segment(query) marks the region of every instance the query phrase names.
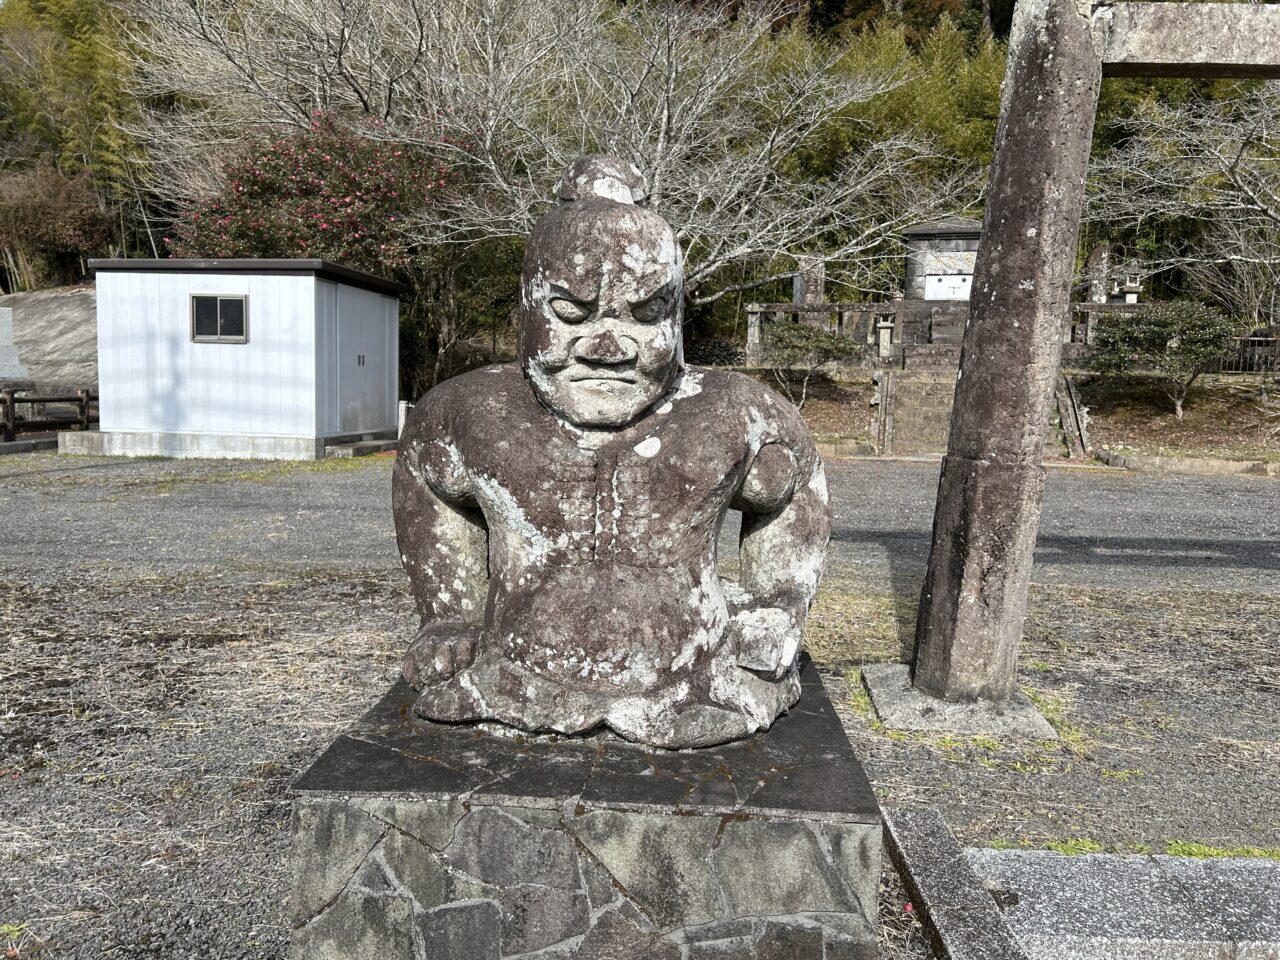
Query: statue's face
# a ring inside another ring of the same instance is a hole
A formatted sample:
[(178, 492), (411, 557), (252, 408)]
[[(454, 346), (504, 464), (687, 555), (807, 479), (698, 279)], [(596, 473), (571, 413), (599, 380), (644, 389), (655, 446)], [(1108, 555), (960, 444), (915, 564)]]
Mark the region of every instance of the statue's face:
[(569, 423), (582, 427), (615, 428), (631, 423), (666, 392), (682, 364), (681, 337), (682, 280), (679, 250), (671, 229), (661, 218), (642, 208), (595, 198), (567, 204), (545, 217), (531, 238), (522, 280), (521, 325), (521, 356), (531, 387), (546, 406)]

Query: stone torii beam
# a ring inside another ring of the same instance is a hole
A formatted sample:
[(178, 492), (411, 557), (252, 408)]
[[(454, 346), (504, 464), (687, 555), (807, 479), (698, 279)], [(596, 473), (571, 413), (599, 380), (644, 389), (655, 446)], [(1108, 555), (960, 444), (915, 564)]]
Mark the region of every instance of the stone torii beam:
[(1018, 0), (1014, 15), (988, 197), (964, 337), (948, 448), (941, 471), (930, 555), (919, 610), (912, 681), (917, 692), (950, 701), (1010, 701), (1016, 693), (1017, 660), (1044, 487), (1043, 439), (1069, 306), (1088, 160), (1102, 76), (1280, 77), (1280, 6), (1225, 3), (1118, 3), (1091, 7), (1072, 0)]

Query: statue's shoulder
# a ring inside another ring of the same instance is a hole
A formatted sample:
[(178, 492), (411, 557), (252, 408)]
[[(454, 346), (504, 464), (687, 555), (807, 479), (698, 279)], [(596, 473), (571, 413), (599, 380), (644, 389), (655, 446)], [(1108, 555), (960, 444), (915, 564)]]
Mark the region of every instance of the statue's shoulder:
[(704, 392), (713, 397), (721, 396), (735, 401), (753, 400), (776, 402), (785, 400), (767, 385), (739, 371), (708, 367), (690, 367), (689, 370), (700, 377)]
[(702, 392), (711, 403), (747, 413), (752, 406), (762, 412), (767, 411), (780, 418), (802, 423), (799, 413), (791, 402), (770, 386), (738, 371), (710, 368), (691, 367), (688, 374), (697, 377)]
[(735, 430), (742, 430), (758, 444), (777, 442), (785, 443), (797, 453), (807, 455), (813, 445), (811, 433), (801, 414), (793, 404), (773, 388), (741, 372), (712, 368), (690, 367), (686, 375), (696, 378), (701, 395), (705, 400), (697, 412), (699, 417)]
[(735, 402), (757, 394), (758, 389), (768, 389), (740, 372), (717, 368), (687, 365), (673, 385), (671, 397), (674, 401), (688, 403), (692, 401), (691, 406), (706, 407)]
[(468, 432), (468, 427), (486, 420), (501, 422), (509, 415), (513, 404), (523, 399), (530, 392), (517, 363), (487, 365), (453, 377), (434, 386), (415, 404), (406, 429), (417, 432), (458, 434)]
[(518, 364), (513, 363), (492, 364), (477, 368), (442, 381), (430, 389), (418, 402), (431, 407), (464, 405), (496, 395), (503, 394), (516, 386), (524, 387), (523, 377)]

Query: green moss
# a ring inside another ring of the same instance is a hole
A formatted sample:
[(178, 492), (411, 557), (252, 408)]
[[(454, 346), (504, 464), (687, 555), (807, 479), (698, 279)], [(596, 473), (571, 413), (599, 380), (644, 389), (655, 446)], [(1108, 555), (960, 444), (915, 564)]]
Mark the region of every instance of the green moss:
[(1219, 858), (1262, 858), (1280, 861), (1280, 847), (1265, 848), (1249, 846), (1242, 846), (1221, 848), (1192, 841), (1176, 840), (1169, 840), (1166, 844), (1165, 852), (1169, 855), (1204, 859)]
[(862, 682), (862, 674), (860, 670), (849, 670), (845, 675), (848, 686), (848, 696), (850, 705), (854, 712), (865, 719), (874, 720), (874, 709), (869, 696)]
[(1069, 855), (1078, 855), (1100, 853), (1105, 849), (1100, 843), (1085, 837), (1073, 837), (1062, 840), (1048, 841), (1045, 848), (1059, 853)]
[(1058, 734), (1058, 743), (1066, 749), (1078, 755), (1084, 754), (1093, 744), (1082, 728), (1074, 724), (1067, 716), (1068, 710), (1066, 697), (1028, 688), (1024, 692)]

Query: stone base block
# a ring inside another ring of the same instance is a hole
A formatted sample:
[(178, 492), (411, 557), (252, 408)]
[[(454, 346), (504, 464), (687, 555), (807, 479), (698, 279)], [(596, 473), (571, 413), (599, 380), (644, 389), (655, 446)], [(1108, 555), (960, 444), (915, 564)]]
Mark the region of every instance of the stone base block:
[(801, 702), (767, 732), (743, 742), (697, 751), (659, 751), (608, 738), (539, 738), (489, 726), (447, 726), (410, 719), (414, 692), (402, 681), (351, 731), (338, 739), (294, 785), (293, 957), (299, 960), (710, 960), (860, 960), (875, 957), (881, 826), (876, 801), (813, 667), (805, 667)]
[(939, 699), (920, 692), (912, 686), (909, 667), (905, 664), (877, 664), (864, 667), (862, 671), (863, 682), (879, 719), (886, 728), (896, 730), (946, 732), (968, 736), (1015, 737), (1052, 740), (1057, 738), (1057, 733), (1026, 696), (1020, 693), (1008, 703), (979, 700), (972, 702), (953, 702)]

